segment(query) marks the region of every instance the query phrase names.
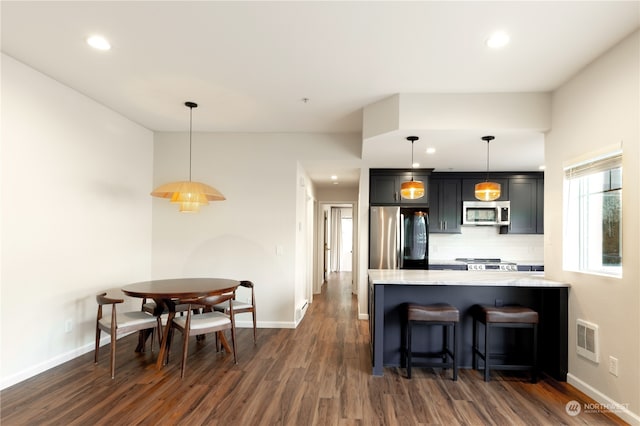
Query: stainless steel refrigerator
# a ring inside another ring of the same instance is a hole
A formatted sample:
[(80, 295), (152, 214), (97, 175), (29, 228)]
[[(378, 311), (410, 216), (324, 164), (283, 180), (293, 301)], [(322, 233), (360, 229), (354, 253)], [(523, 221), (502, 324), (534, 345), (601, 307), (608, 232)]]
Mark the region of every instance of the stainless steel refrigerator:
[(429, 226), (428, 209), (424, 208), (405, 208), (397, 206), (371, 206), (370, 210), (369, 269), (428, 269), (429, 236), (428, 231)]

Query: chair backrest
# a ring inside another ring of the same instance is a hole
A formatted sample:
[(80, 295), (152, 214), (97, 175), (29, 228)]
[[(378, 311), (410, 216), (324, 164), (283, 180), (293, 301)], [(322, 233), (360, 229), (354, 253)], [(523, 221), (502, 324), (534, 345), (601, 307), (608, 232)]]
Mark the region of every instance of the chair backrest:
[(251, 305), (254, 306), (255, 306), (255, 300), (254, 285), (251, 281), (245, 280), (244, 281), (240, 281), (240, 286), (251, 289)]
[(234, 297), (234, 293), (228, 293), (224, 294), (199, 298), (181, 299), (179, 304), (202, 305), (212, 307), (217, 304), (221, 303), (228, 300), (229, 300), (231, 304)]
[(96, 300), (99, 305), (111, 304), (122, 303), (124, 302), (124, 299), (117, 299), (111, 298), (106, 296), (106, 292), (96, 295)]
[(116, 320), (117, 315), (116, 312), (116, 304), (123, 303), (125, 299), (117, 299), (111, 298), (106, 296), (106, 292), (96, 295), (96, 300), (98, 304), (97, 321), (101, 321), (103, 314), (103, 305), (112, 305), (111, 314), (112, 312), (111, 319), (111, 328), (115, 329), (117, 325)]
[[(234, 298), (234, 292), (213, 296), (199, 298), (181, 299), (179, 303), (189, 305), (187, 312), (187, 316), (185, 326), (186, 330), (190, 330), (191, 326), (192, 310), (193, 312), (192, 306), (204, 306), (213, 309), (214, 305), (224, 302), (228, 300), (231, 308), (232, 306), (232, 302)], [(228, 314), (231, 324), (232, 329), (235, 329), (235, 323), (233, 310), (232, 308)]]

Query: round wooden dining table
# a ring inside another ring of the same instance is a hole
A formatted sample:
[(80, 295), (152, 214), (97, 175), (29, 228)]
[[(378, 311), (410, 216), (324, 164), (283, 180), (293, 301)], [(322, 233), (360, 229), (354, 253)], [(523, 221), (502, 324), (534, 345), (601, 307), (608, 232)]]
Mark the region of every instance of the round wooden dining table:
[[(176, 278), (136, 282), (122, 287), (122, 291), (127, 295), (133, 297), (152, 299), (156, 302), (156, 308), (155, 315), (161, 315), (164, 311), (168, 312), (167, 324), (164, 329), (156, 365), (159, 369), (164, 365), (167, 357), (169, 335), (171, 324), (176, 313), (175, 308), (180, 300), (214, 296), (233, 292), (239, 286), (240, 282), (236, 280), (219, 278)], [(223, 345), (228, 349), (228, 344), (225, 345), (226, 341), (222, 333)], [(145, 337), (141, 337), (143, 346)]]

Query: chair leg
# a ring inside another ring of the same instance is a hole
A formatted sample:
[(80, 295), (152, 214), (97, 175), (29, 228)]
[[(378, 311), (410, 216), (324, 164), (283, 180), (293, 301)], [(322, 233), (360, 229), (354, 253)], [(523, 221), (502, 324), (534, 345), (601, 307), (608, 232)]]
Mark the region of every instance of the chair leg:
[(186, 365), (186, 361), (188, 352), (188, 344), (189, 334), (188, 332), (186, 329), (182, 330), (183, 334), (183, 350), (181, 368), (181, 378), (184, 378), (185, 369)]
[(256, 314), (255, 307), (253, 311), (252, 310), (253, 324), (253, 333), (254, 345), (258, 344), (257, 343), (257, 340), (256, 325), (257, 324), (256, 319)]
[(478, 370), (477, 352), (476, 352), (478, 349), (477, 322), (475, 318), (473, 318), (472, 333), (473, 334), (472, 341), (472, 365), (474, 370)]
[(442, 362), (445, 363), (447, 362), (447, 356), (448, 358), (447, 349), (449, 348), (448, 341), (449, 325), (443, 325), (442, 327), (443, 339), (442, 345), (443, 351), (442, 358)]
[(95, 342), (94, 359), (94, 363), (98, 363), (99, 349), (100, 337), (101, 333), (101, 329), (97, 326), (96, 327), (96, 335)]
[(168, 323), (167, 323), (166, 327), (169, 327), (167, 339), (168, 339), (167, 344), (165, 351), (165, 360), (163, 364), (164, 365), (169, 363), (169, 356), (173, 339), (174, 330), (172, 326)]
[(162, 344), (162, 335), (163, 337), (162, 328), (162, 322), (160, 316), (158, 316), (157, 319), (157, 327), (158, 341), (159, 349)]
[(452, 359), (453, 369), (453, 381), (457, 381), (458, 371), (457, 365), (458, 355), (458, 322), (453, 323), (453, 355)]
[(111, 378), (114, 379), (115, 375), (115, 365), (116, 347), (116, 343), (117, 337), (116, 330), (112, 329), (111, 332)]
[(489, 342), (490, 328), (489, 324), (485, 323), (485, 346), (484, 350), (485, 362), (484, 381), (489, 383), (490, 379), (490, 357)]
[(411, 378), (412, 356), (412, 334), (411, 323), (409, 320), (407, 323), (407, 378)]
[(236, 338), (235, 327), (232, 327), (231, 330), (232, 347), (234, 359), (234, 364), (238, 364), (237, 360), (236, 343)]
[(537, 324), (533, 324), (533, 345), (532, 376), (532, 380), (531, 378), (532, 383), (536, 383), (537, 381), (537, 342), (538, 341), (537, 337)]

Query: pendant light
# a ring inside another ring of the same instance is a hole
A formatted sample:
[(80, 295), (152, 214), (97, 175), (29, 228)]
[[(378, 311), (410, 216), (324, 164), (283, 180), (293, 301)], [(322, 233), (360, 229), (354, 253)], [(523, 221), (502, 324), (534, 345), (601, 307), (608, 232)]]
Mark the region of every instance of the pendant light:
[(158, 187), (151, 192), (151, 196), (170, 199), (171, 203), (179, 204), (179, 212), (198, 212), (201, 205), (209, 205), (209, 201), (218, 201), (225, 200), (225, 197), (216, 189), (204, 183), (192, 181), (191, 176), (192, 150), (192, 110), (198, 106), (196, 103), (188, 101), (184, 103), (190, 110), (189, 139), (189, 180), (168, 183)]
[(484, 182), (477, 183), (475, 186), (475, 196), (478, 200), (485, 201), (493, 201), (499, 198), (501, 194), (501, 185), (498, 183), (489, 181), (489, 142), (496, 138), (493, 136), (485, 136), (481, 138), (481, 139), (487, 142), (487, 173), (486, 178)]
[[(412, 170), (411, 180), (409, 181), (402, 182), (401, 187), (400, 193), (402, 198), (407, 199), (418, 199), (423, 197), (425, 193), (425, 189), (424, 185), (422, 181), (415, 181), (413, 176), (413, 172)], [(413, 146), (414, 142), (419, 139), (417, 136), (408, 136), (407, 140), (411, 141), (412, 152), (411, 167), (413, 168), (414, 161), (413, 160), (413, 153), (414, 155)]]

